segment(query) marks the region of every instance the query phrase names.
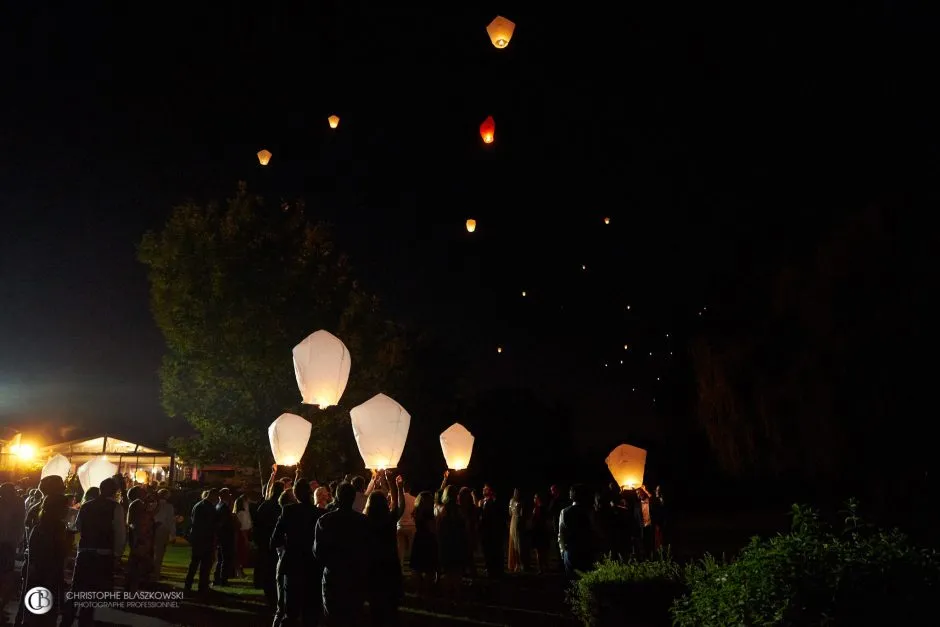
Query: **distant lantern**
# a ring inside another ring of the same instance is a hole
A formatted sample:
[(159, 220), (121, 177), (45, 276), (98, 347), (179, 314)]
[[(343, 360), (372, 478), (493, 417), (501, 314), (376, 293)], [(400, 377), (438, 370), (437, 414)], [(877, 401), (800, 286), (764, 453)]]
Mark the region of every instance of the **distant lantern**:
[(310, 438), (312, 426), (310, 422), (303, 418), (294, 414), (284, 413), (269, 425), (268, 431), (269, 441), (275, 463), (286, 466), (293, 466), (299, 463), (303, 456)]
[(476, 225), (476, 220), (474, 219), (468, 219), (466, 222), (466, 228), (468, 232), (472, 233), (475, 231)]
[(605, 217), (604, 220), (603, 219), (605, 225), (609, 225), (611, 220), (610, 217)]
[(612, 451), (605, 461), (612, 475), (619, 485), (624, 488), (635, 488), (643, 484), (647, 451), (637, 447), (625, 444), (621, 444)]
[(522, 297), (526, 297), (526, 292), (524, 289), (521, 293)]
[(296, 378), (302, 397), (302, 402), (306, 404), (318, 405), (321, 409), (338, 404), (348, 382), (351, 363), (349, 352), (341, 340), (325, 330), (318, 330), (293, 348), (293, 360)]
[(624, 350), (628, 350), (629, 346), (628, 344), (624, 344), (623, 348)]
[(480, 133), (484, 143), (489, 144), (493, 143), (495, 136), (495, 121), (492, 116), (488, 116), (480, 125)]
[(71, 468), (71, 465), (68, 459), (64, 456), (60, 454), (55, 454), (43, 467), (41, 474), (41, 478), (54, 475), (65, 479), (68, 475)]
[(497, 349), (497, 353), (501, 354), (503, 352), (503, 348), (500, 346), (498, 346)]
[(149, 484), (150, 474), (145, 470), (141, 470), (135, 471), (135, 482), (141, 484)]
[(330, 128), (335, 129), (337, 128), (340, 121), (339, 115), (338, 117), (336, 114), (329, 116), (328, 120)]
[(456, 423), (440, 434), (440, 442), (443, 455), (449, 469), (458, 470), (466, 469), (469, 464), (475, 438), (463, 425)]
[(108, 461), (106, 456), (101, 455), (90, 460), (78, 468), (77, 473), (83, 492), (87, 492), (92, 487), (99, 487), (103, 480), (114, 476), (118, 471), (117, 465)]
[(353, 433), (366, 468), (376, 470), (390, 469), (398, 466), (406, 442), (410, 424), (410, 414), (392, 398), (380, 393), (350, 411)]
[(272, 156), (271, 152), (265, 149), (263, 149), (257, 153), (257, 155), (260, 165), (264, 166), (268, 165), (269, 162)]
[(498, 15), (487, 27), (486, 29), (492, 43), (497, 49), (502, 49), (507, 47), (514, 32), (515, 24), (511, 21)]

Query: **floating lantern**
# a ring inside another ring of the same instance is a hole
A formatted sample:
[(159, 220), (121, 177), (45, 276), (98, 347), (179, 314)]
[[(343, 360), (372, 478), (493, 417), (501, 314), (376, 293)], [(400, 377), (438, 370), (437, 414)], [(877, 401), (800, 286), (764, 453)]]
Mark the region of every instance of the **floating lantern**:
[(334, 115), (329, 116), (328, 121), (330, 128), (335, 129), (337, 128), (340, 120), (339, 116), (338, 116), (334, 114)]
[(405, 445), (410, 424), (410, 414), (397, 402), (384, 394), (380, 393), (350, 411), (353, 433), (366, 468), (376, 470), (383, 470), (397, 467)]
[(257, 155), (260, 165), (264, 166), (268, 165), (269, 162), (272, 156), (271, 152), (265, 149), (263, 149), (257, 153)]
[(480, 133), (484, 143), (489, 144), (493, 143), (495, 135), (495, 121), (492, 116), (488, 116), (480, 126)]
[(605, 225), (609, 225), (611, 220), (610, 217), (605, 217), (604, 220), (603, 219)]
[(295, 414), (285, 413), (278, 417), (268, 428), (269, 441), (273, 456), (277, 465), (290, 466), (298, 464), (302, 458), (310, 438), (312, 426), (310, 422)]
[(440, 434), (440, 442), (443, 454), (449, 469), (458, 470), (466, 469), (469, 463), (471, 456), (475, 437), (464, 427), (460, 423), (455, 423)]
[(523, 298), (524, 297), (526, 296), (526, 292), (524, 289), (521, 293)]
[(624, 344), (623, 348), (624, 350), (628, 350), (629, 346), (628, 344)]
[(476, 220), (474, 219), (468, 219), (466, 222), (466, 228), (468, 232), (472, 233), (475, 231), (476, 225)]
[(302, 396), (302, 402), (306, 404), (318, 405), (321, 409), (338, 404), (348, 382), (351, 363), (349, 352), (341, 340), (325, 330), (318, 330), (292, 349), (296, 379)]
[(621, 444), (612, 451), (605, 461), (612, 475), (619, 485), (624, 488), (635, 488), (643, 484), (647, 451), (637, 447), (625, 444)]
[(64, 456), (60, 454), (56, 454), (45, 464), (41, 472), (41, 478), (44, 478), (48, 476), (60, 476), (64, 480), (67, 476), (71, 468), (71, 465), (68, 459)]
[(150, 477), (149, 473), (145, 470), (137, 470), (135, 473), (135, 480), (137, 483), (144, 484), (149, 483), (149, 479)]
[(106, 456), (98, 456), (87, 462), (78, 468), (77, 473), (83, 491), (86, 492), (92, 487), (99, 487), (102, 481), (117, 474), (118, 469), (117, 465), (108, 461)]
[(501, 346), (499, 346), (498, 348), (497, 346), (497, 351), (500, 355), (503, 351), (503, 350)]
[(488, 34), (493, 45), (499, 49), (507, 48), (514, 31), (515, 25), (512, 21), (498, 15), (486, 28)]

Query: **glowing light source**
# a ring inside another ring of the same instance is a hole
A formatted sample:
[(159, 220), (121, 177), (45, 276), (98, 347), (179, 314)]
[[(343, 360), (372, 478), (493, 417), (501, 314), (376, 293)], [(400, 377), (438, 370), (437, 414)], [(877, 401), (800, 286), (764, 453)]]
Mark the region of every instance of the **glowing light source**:
[(321, 409), (338, 404), (348, 382), (351, 363), (349, 352), (341, 340), (324, 330), (317, 330), (292, 349), (293, 359), (297, 383), (302, 396), (302, 402), (306, 404), (318, 405)]
[(142, 469), (135, 472), (135, 481), (138, 483), (145, 484), (149, 482), (149, 475), (148, 471)]
[(286, 413), (279, 416), (268, 428), (269, 441), (273, 456), (277, 465), (292, 466), (300, 462), (306, 449), (311, 433), (312, 426), (310, 422), (294, 414)]
[(524, 297), (526, 296), (526, 292), (524, 289), (521, 293), (523, 298)]
[(440, 443), (445, 460), (449, 468), (455, 470), (464, 470), (469, 464), (475, 438), (468, 430), (459, 423), (455, 423), (440, 434)]
[(610, 217), (605, 217), (603, 220), (605, 225), (609, 225), (611, 220)]
[(497, 16), (486, 28), (488, 34), (493, 45), (498, 49), (502, 49), (507, 47), (514, 32), (515, 24), (511, 21), (501, 16)]
[(624, 350), (628, 350), (629, 346), (628, 344), (624, 344), (623, 348)]
[(472, 233), (475, 231), (476, 225), (476, 220), (474, 219), (468, 219), (466, 222), (466, 228), (468, 232)]
[(484, 143), (489, 144), (493, 143), (495, 136), (495, 121), (492, 116), (488, 116), (480, 125), (480, 134)]
[(585, 264), (581, 264), (583, 265), (581, 266), (583, 271), (587, 270), (586, 269), (586, 265)]
[(497, 352), (501, 354), (503, 352), (503, 348), (500, 346), (497, 347)]
[(263, 149), (257, 153), (257, 155), (260, 165), (264, 166), (268, 165), (269, 162), (272, 156), (271, 152), (265, 149)]
[(41, 472), (41, 478), (54, 475), (59, 476), (64, 479), (66, 478), (71, 468), (71, 465), (68, 459), (59, 453), (50, 458), (44, 466)]
[(626, 307), (627, 310), (630, 310), (631, 308), (630, 304), (629, 306), (628, 304)]
[(33, 459), (35, 455), (35, 449), (32, 445), (26, 444), (17, 444), (12, 446), (11, 447), (11, 452), (20, 459), (25, 461), (29, 461)]
[(613, 477), (621, 487), (631, 489), (643, 485), (647, 450), (626, 444), (621, 444), (612, 451), (605, 461)]
[(339, 116), (338, 116), (334, 114), (334, 115), (329, 116), (328, 121), (330, 128), (335, 129), (338, 127), (340, 120)]
[(77, 473), (83, 491), (87, 492), (90, 487), (99, 487), (103, 480), (112, 477), (117, 473), (118, 469), (117, 465), (108, 461), (106, 456), (102, 455), (90, 460), (78, 468)]
[(380, 393), (364, 403), (350, 410), (351, 421), (355, 439), (366, 468), (380, 470), (397, 467), (405, 445), (410, 425), (410, 414), (392, 398)]

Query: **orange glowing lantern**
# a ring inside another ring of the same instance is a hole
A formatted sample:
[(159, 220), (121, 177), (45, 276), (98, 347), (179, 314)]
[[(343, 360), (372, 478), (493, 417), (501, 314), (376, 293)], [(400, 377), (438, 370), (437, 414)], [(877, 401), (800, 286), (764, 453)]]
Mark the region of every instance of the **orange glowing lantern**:
[(609, 225), (611, 220), (610, 217), (605, 217), (604, 219), (604, 223), (605, 225)]
[(469, 233), (473, 233), (475, 231), (476, 225), (476, 220), (474, 219), (468, 219), (466, 222), (466, 228)]
[(495, 121), (492, 116), (488, 116), (480, 126), (480, 133), (484, 143), (489, 144), (493, 143), (495, 135)]
[(329, 117), (328, 120), (330, 128), (335, 129), (337, 128), (340, 120), (339, 116), (338, 116), (334, 114)]
[(257, 153), (257, 155), (259, 162), (262, 166), (267, 166), (272, 156), (271, 152), (265, 149), (263, 149)]
[(507, 47), (514, 32), (515, 23), (501, 16), (497, 16), (487, 27), (486, 29), (492, 43), (497, 49), (502, 49)]

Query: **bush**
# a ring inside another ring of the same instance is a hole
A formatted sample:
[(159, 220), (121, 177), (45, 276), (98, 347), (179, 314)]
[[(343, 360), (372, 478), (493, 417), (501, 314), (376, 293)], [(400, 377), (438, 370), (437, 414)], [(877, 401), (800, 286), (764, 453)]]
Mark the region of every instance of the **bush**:
[(669, 624), (669, 609), (675, 598), (684, 592), (682, 581), (682, 568), (672, 560), (668, 552), (660, 552), (653, 560), (641, 562), (635, 561), (620, 562), (607, 558), (596, 565), (594, 570), (584, 573), (574, 582), (569, 590), (567, 599), (576, 617), (589, 627), (621, 626), (625, 624)]
[(856, 502), (849, 502), (843, 529), (837, 532), (821, 522), (816, 511), (794, 505), (791, 531), (768, 540), (754, 538), (734, 562), (722, 565), (709, 556), (698, 564), (686, 569), (685, 578), (690, 590), (689, 595), (677, 600), (673, 607), (674, 624), (679, 627), (711, 625), (911, 625), (934, 624), (931, 607), (940, 583), (940, 563), (935, 552), (914, 548), (903, 534), (874, 529), (858, 518)]

